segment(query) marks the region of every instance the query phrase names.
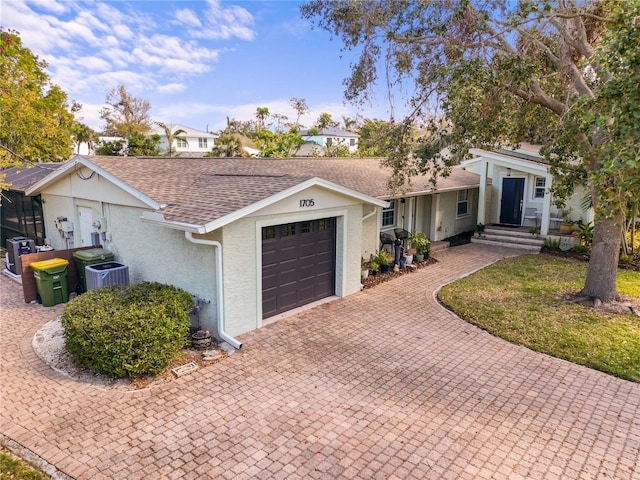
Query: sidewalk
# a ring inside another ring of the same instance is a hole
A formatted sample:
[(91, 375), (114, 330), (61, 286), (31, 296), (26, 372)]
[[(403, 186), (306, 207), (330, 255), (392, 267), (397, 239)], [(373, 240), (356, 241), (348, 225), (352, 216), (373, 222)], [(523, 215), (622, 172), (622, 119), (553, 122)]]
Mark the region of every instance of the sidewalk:
[(12, 440), (70, 477), (80, 480), (119, 479), (442, 479), (640, 479), (640, 385), (514, 346), (466, 323), (441, 308), (433, 298), (436, 288), (499, 259), (522, 252), (472, 244), (438, 252), (438, 263), (373, 288), (299, 314), (241, 336), (244, 347), (226, 360), (161, 386), (130, 392), (75, 382), (54, 371), (38, 359), (31, 348), (31, 338), (42, 325), (59, 314), (61, 306), (48, 308), (23, 303), (19, 286), (6, 278), (0, 279), (1, 305), (0, 432), (5, 443)]

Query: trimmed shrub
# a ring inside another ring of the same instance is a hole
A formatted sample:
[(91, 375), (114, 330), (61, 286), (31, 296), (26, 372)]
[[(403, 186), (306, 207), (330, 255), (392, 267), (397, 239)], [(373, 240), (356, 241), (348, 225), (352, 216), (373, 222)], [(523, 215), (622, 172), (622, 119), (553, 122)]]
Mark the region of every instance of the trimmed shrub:
[(132, 378), (150, 374), (157, 374), (178, 356), (185, 344), (190, 325), (188, 314), (193, 305), (193, 295), (178, 288), (154, 282), (146, 282), (130, 286), (110, 286), (88, 291), (65, 305), (61, 318), (67, 349), (79, 363), (97, 372), (116, 378), (127, 377)]

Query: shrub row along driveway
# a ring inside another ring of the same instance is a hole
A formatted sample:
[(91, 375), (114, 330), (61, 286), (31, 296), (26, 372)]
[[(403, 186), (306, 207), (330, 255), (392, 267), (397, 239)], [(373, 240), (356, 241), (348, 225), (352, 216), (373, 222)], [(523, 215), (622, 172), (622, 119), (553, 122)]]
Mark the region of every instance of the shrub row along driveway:
[(0, 429), (4, 441), (13, 440), (75, 479), (315, 478), (404, 479), (455, 478), (640, 479), (640, 386), (506, 343), (458, 319), (436, 304), (432, 292), (441, 285), (514, 252), (472, 244), (438, 253), (438, 263), (379, 286), (302, 313), (242, 336), (243, 350), (222, 361), (165, 385), (131, 393), (75, 382), (51, 370), (32, 353), (31, 339), (40, 326), (61, 311), (59, 306), (48, 308), (22, 303), (19, 287), (2, 278), (2, 418)]

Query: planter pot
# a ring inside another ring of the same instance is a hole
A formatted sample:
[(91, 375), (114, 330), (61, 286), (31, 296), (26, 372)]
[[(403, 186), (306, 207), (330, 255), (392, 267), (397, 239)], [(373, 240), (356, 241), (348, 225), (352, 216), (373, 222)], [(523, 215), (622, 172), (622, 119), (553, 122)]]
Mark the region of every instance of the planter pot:
[(424, 254), (416, 254), (414, 258), (414, 259), (416, 262), (420, 262), (424, 261)]
[(361, 272), (361, 282), (363, 282), (368, 278), (369, 274), (369, 270), (367, 269), (362, 269)]
[(211, 336), (209, 332), (200, 330), (195, 333), (191, 335), (191, 339), (192, 345), (195, 349), (200, 350), (204, 350), (208, 348), (211, 344)]
[(391, 266), (387, 264), (388, 265), (381, 265), (380, 268), (380, 272), (383, 273), (389, 273)]
[(405, 254), (404, 257), (405, 262), (405, 266), (408, 265), (410, 265), (413, 261), (414, 256), (411, 254)]
[(563, 222), (560, 225), (560, 233), (563, 234), (570, 234), (574, 232), (575, 230), (575, 225), (571, 223), (567, 223)]

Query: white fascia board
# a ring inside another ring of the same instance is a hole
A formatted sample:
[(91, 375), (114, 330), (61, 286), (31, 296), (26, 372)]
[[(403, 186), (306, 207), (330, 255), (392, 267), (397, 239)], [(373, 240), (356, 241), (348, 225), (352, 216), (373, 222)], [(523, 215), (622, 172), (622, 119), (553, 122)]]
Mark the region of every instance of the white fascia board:
[(531, 160), (527, 160), (511, 156), (507, 154), (493, 152), (477, 149), (470, 149), (469, 152), (480, 157), (491, 160), (495, 163), (508, 167), (533, 173), (548, 173), (549, 169), (549, 165)]
[(29, 195), (37, 193), (42, 189), (56, 180), (73, 172), (79, 166), (85, 167), (93, 171), (113, 184), (144, 203), (155, 210), (160, 209), (163, 205), (140, 192), (82, 156), (77, 155), (67, 162), (68, 163), (51, 174), (45, 177), (28, 189), (24, 194)]
[(145, 212), (139, 217), (142, 222), (154, 225), (171, 228), (176, 230), (200, 234), (208, 233), (203, 225), (198, 225), (181, 222), (177, 222), (167, 221), (162, 213), (153, 211), (155, 212)]
[(205, 225), (206, 232), (210, 232), (229, 224), (261, 209), (273, 204), (308, 188), (315, 186), (320, 186), (341, 194), (363, 201), (363, 202), (381, 207), (388, 207), (388, 201), (379, 199), (336, 184), (317, 177), (314, 177), (290, 188), (241, 209)]

